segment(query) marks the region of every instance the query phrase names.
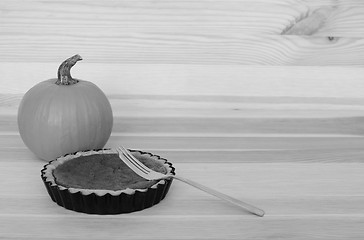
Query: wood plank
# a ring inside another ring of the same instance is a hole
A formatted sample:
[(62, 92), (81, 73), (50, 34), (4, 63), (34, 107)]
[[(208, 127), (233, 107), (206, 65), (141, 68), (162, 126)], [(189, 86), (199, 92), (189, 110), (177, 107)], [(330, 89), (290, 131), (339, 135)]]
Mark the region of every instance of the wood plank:
[[(362, 65), (364, 28), (364, 5), (358, 2), (346, 4), (342, 1), (321, 3), (333, 9), (314, 32), (315, 37), (287, 36), (279, 35), (310, 16), (316, 11), (325, 6), (314, 6), (302, 1), (279, 1), (275, 2), (263, 1), (201, 1), (197, 3), (181, 1), (143, 1), (141, 5), (132, 1), (124, 1), (120, 2), (106, 1), (101, 6), (96, 3), (89, 3), (82, 1), (57, 3), (50, 1), (27, 1), (28, 5), (18, 1), (3, 1), (1, 7), (3, 13), (0, 18), (4, 35), (0, 40), (1, 62), (25, 61), (30, 62), (57, 62), (76, 53), (80, 53), (85, 58), (92, 62), (125, 63), (195, 64), (306, 65)], [(310, 32), (303, 35), (314, 34)]]
[(114, 124), (114, 132), (121, 132), (126, 133), (141, 132), (150, 134), (158, 132), (161, 133), (184, 133), (188, 132), (194, 134), (243, 134), (261, 133), (266, 134), (277, 134), (281, 133), (294, 134), (346, 134), (361, 135), (363, 122), (361, 117), (352, 117), (354, 118), (312, 119), (287, 119), (283, 118), (265, 119), (254, 118), (244, 119), (225, 119), (211, 118), (207, 119), (201, 118), (194, 119), (190, 118), (151, 118), (147, 119), (131, 118), (120, 119), (120, 121), (116, 120)]
[[(139, 218), (130, 216), (124, 217), (117, 216), (113, 218), (100, 216), (70, 217), (58, 216), (46, 217), (42, 215), (36, 216), (30, 216), (22, 215), (16, 216), (6, 215), (1, 217), (2, 226), (5, 231), (1, 234), (19, 239), (48, 239), (50, 234), (55, 239), (98, 239), (102, 238), (113, 239), (143, 239), (147, 237), (149, 239), (264, 239), (278, 237), (282, 239), (320, 239), (324, 238), (335, 239), (360, 239), (363, 235), (362, 225), (363, 221), (363, 216), (336, 217), (330, 216), (331, 217), (324, 216), (299, 218), (293, 217), (267, 217), (258, 219), (253, 217), (227, 216), (195, 216), (177, 217), (169, 216), (165, 217), (161, 216)], [(94, 230), (91, 235), (90, 229)], [(164, 224), (168, 221), (168, 225)]]
[[(132, 32), (151, 33), (150, 29), (154, 29), (153, 33), (186, 33), (186, 28), (193, 33), (199, 34), (215, 32), (223, 33), (239, 31), (245, 33), (280, 33), (282, 28), (309, 15), (312, 11), (320, 8), (335, 7), (335, 12), (344, 12), (349, 13), (338, 18), (338, 22), (352, 19), (360, 24), (355, 28), (356, 34), (360, 33), (363, 20), (360, 16), (362, 2), (354, 1), (316, 1), (317, 3), (306, 1), (201, 1), (197, 2), (185, 1), (162, 1), (158, 2), (146, 1), (135, 3), (131, 1), (122, 1), (118, 3), (111, 1), (104, 1), (102, 7), (96, 3), (89, 3), (82, 1), (58, 4), (51, 1), (32, 1), (32, 4), (21, 4), (15, 1), (7, 1), (1, 6), (6, 14), (2, 16), (5, 26), (15, 33), (18, 28), (23, 28), (25, 36), (33, 35), (36, 31), (49, 32), (49, 35), (58, 35), (57, 29), (71, 23), (73, 27), (68, 29), (68, 37), (82, 37), (86, 33), (90, 37), (97, 37), (91, 34), (98, 30), (100, 34), (99, 38), (125, 34)], [(32, 28), (24, 28), (27, 21), (32, 23)], [(345, 29), (354, 29), (349, 27)]]
[[(363, 71), (364, 59), (364, 2), (360, 0), (226, 0), (172, 1), (168, 0), (74, 1), (32, 0), (26, 1), (0, 1), (0, 73), (0, 235), (0, 239), (208, 239), (363, 239), (364, 164), (364, 92)], [(17, 110), (23, 94), (38, 82), (54, 77), (61, 61), (77, 52), (85, 59), (72, 69), (72, 76), (94, 82), (107, 94), (114, 112), (114, 129), (106, 147), (125, 146), (158, 154), (172, 162), (177, 173), (266, 210), (266, 217), (258, 218), (181, 182), (174, 181), (166, 198), (154, 207), (136, 213), (103, 216), (78, 213), (64, 209), (52, 202), (40, 178), (40, 171), (47, 162), (36, 158), (23, 143), (17, 129)]]
[[(259, 199), (292, 197), (303, 198), (322, 196), (327, 197), (332, 196), (351, 197), (364, 195), (364, 189), (358, 187), (364, 185), (364, 180), (362, 174), (364, 167), (363, 163), (263, 163), (239, 163), (216, 161), (208, 163), (173, 162), (176, 169), (177, 174), (194, 180), (203, 184), (214, 188), (241, 199), (252, 199), (259, 202)], [(2, 175), (0, 177), (0, 189), (7, 189), (2, 195), (46, 194), (44, 186), (40, 178), (40, 172), (45, 161), (37, 160), (25, 162), (1, 162)], [(195, 189), (184, 184), (178, 194), (179, 198), (183, 198), (183, 195), (188, 196), (196, 196), (204, 198), (211, 199), (210, 196)], [(14, 174), (21, 175), (21, 178), (13, 178)]]
[[(191, 95), (187, 96), (181, 95), (108, 95), (109, 100), (113, 109), (113, 113), (115, 120), (124, 122), (124, 118), (136, 117), (141, 118), (186, 118), (199, 119), (197, 118), (211, 119), (215, 118), (222, 119), (240, 119), (244, 118), (251, 119), (261, 118), (264, 120), (271, 118), (286, 118), (291, 120), (300, 118), (309, 119), (313, 117), (320, 119), (332, 119), (337, 118), (360, 117), (364, 116), (364, 98), (358, 98), (303, 97), (258, 97), (236, 96), (203, 96)], [(4, 126), (3, 131), (11, 132), (16, 130), (16, 117), (19, 104), (23, 94), (0, 94), (0, 110), (2, 117), (0, 120)], [(342, 87), (338, 84), (337, 88)]]
[[(85, 37), (103, 39), (107, 38), (111, 40), (125, 36), (131, 33), (135, 36), (143, 37), (143, 34), (161, 34), (166, 33), (170, 36), (185, 35), (187, 31), (192, 34), (230, 33), (238, 30), (251, 33), (270, 32), (277, 32), (296, 17), (306, 13), (309, 9), (303, 4), (281, 4), (277, 3), (248, 1), (244, 2), (234, 1), (161, 1), (157, 2), (145, 1), (138, 3), (131, 1), (116, 2), (112, 1), (104, 1), (102, 5), (95, 3), (89, 3), (84, 1), (57, 3), (50, 1), (33, 1), (29, 4), (23, 4), (18, 1), (7, 1), (2, 4), (5, 13), (0, 20), (11, 34), (8, 39), (15, 39), (16, 33), (20, 33), (19, 29), (25, 31), (23, 37), (30, 39), (38, 39), (34, 33), (41, 32), (50, 37), (59, 35), (58, 29), (68, 25), (73, 27), (67, 29), (67, 33), (62, 40), (69, 43), (77, 39), (85, 41)], [(30, 23), (31, 28), (25, 28)], [(61, 43), (55, 37), (56, 43)], [(98, 46), (96, 41), (93, 46)], [(99, 32), (99, 36), (94, 34)], [(22, 41), (18, 37), (18, 42)]]
[[(361, 77), (364, 73), (364, 68), (348, 66), (337, 67), (333, 66), (274, 66), (210, 65), (138, 64), (92, 64), (85, 61), (76, 65), (72, 70), (72, 76), (93, 82), (108, 95), (128, 96), (132, 95), (173, 96), (199, 96), (220, 96), (220, 101), (224, 97), (288, 97), (305, 98), (310, 97), (318, 99), (322, 97), (327, 98), (364, 98), (363, 88), (364, 84)], [(38, 83), (56, 76), (56, 72), (60, 63), (34, 63), (30, 64), (17, 62), (18, 63), (0, 63), (0, 70), (3, 76), (0, 81), (3, 85), (0, 92), (6, 94), (23, 94), (29, 89)], [(23, 69), (14, 73), (14, 69)]]
[[(203, 164), (177, 163), (179, 173), (207, 185), (213, 186), (227, 193), (265, 208), (268, 214), (263, 218), (257, 218), (242, 212), (184, 184), (175, 181), (167, 198), (158, 205), (145, 211), (125, 215), (103, 216), (86, 215), (65, 210), (55, 205), (48, 197), (39, 177), (34, 172), (39, 170), (39, 162), (30, 162), (26, 164), (14, 161), (15, 162), (1, 162), (3, 173), (0, 177), (0, 188), (8, 190), (0, 194), (0, 202), (8, 206), (0, 214), (1, 234), (15, 238), (46, 238), (51, 234), (56, 239), (71, 238), (75, 239), (100, 238), (99, 231), (89, 235), (86, 230), (93, 229), (103, 229), (102, 236), (105, 237), (105, 231), (113, 238), (139, 239), (145, 237), (152, 229), (161, 228), (168, 222), (168, 228), (155, 232), (151, 238), (160, 239), (180, 239), (182, 235), (186, 239), (206, 238), (211, 239), (230, 238), (235, 239), (268, 238), (276, 235), (288, 239), (321, 238), (329, 233), (331, 239), (338, 239), (347, 235), (356, 239), (363, 234), (361, 226), (364, 217), (361, 206), (364, 191), (355, 187), (364, 184), (362, 176), (363, 164), (292, 164), (263, 164), (234, 164), (216, 163), (207, 165)], [(15, 173), (23, 177), (10, 182), (5, 180)], [(191, 235), (182, 234), (187, 229)], [(44, 229), (47, 229), (48, 235), (44, 236)], [(122, 237), (115, 233), (123, 231)], [(224, 181), (215, 176), (224, 176)], [(236, 190), (234, 186), (240, 186), (240, 191)], [(219, 231), (208, 231), (213, 228)], [(202, 229), (208, 232), (202, 234)], [(201, 175), (202, 168), (205, 174)], [(137, 228), (130, 227), (137, 225)]]
[[(293, 197), (291, 196), (282, 196), (258, 198), (252, 198), (247, 194), (244, 196), (239, 196), (244, 200), (264, 208), (267, 211), (266, 216), (284, 216), (288, 217), (299, 216), (303, 217), (332, 216), (340, 216), (344, 217), (353, 216), (364, 215), (364, 211), (360, 204), (364, 201), (364, 196), (306, 196)], [(221, 216), (228, 215), (232, 216), (251, 217), (251, 215), (243, 210), (238, 209), (218, 199), (200, 192), (192, 192), (191, 196), (187, 198), (185, 195), (189, 187), (178, 182), (174, 182), (170, 191), (165, 199), (157, 205), (138, 213), (130, 214), (131, 217), (136, 216), (142, 217), (145, 216), (179, 216), (183, 217), (191, 215), (196, 216), (205, 216), (212, 215)], [(50, 198), (44, 190), (42, 194), (34, 194), (34, 193), (7, 195), (0, 194), (0, 202), (1, 206), (5, 206), (0, 214), (0, 218), (5, 215), (42, 215), (48, 217), (78, 215), (57, 205)], [(21, 213), (18, 209), (22, 209)]]
[[(317, 217), (318, 215), (327, 216), (338, 216), (347, 217), (351, 215), (354, 217), (363, 214), (360, 204), (364, 197), (359, 196), (346, 196), (336, 197), (338, 196), (320, 197), (300, 198), (291, 198), (287, 197), (283, 198), (254, 199), (245, 197), (245, 201), (250, 201), (269, 210), (266, 216), (280, 216), (284, 215), (288, 217), (296, 216), (305, 217)], [(189, 215), (198, 216), (216, 215), (221, 216), (227, 215), (234, 216), (250, 217), (251, 215), (243, 210), (240, 210), (217, 199), (212, 198), (194, 197), (190, 199), (177, 199), (176, 194), (170, 193), (161, 203), (134, 215), (141, 216), (179, 216), (184, 217)], [(43, 215), (48, 217), (52, 217), (56, 215), (65, 216), (72, 214), (71, 212), (57, 205), (51, 200), (49, 196), (22, 196), (16, 196), (4, 197), (0, 196), (0, 202), (6, 207), (0, 215), (28, 215)], [(19, 214), (19, 208), (25, 209)]]
[[(363, 98), (322, 98), (312, 97), (308, 98), (286, 97), (256, 97), (234, 96), (198, 96), (194, 95), (190, 96), (154, 95), (109, 95), (108, 97), (112, 107), (115, 123), (122, 124), (129, 121), (125, 119), (133, 118), (144, 119), (148, 122), (152, 118), (159, 118), (172, 119), (179, 118), (190, 119), (193, 121), (200, 121), (197, 119), (205, 119), (207, 120), (216, 118), (221, 120), (230, 118), (233, 119), (261, 119), (264, 121), (269, 121), (269, 119), (280, 119), (284, 118), (290, 121), (297, 119), (309, 120), (315, 117), (318, 121), (326, 119), (330, 119), (334, 121), (341, 119), (360, 118), (364, 109), (364, 102)], [(0, 94), (0, 111), (2, 114), (0, 121), (3, 125), (0, 131), (9, 132), (17, 132), (16, 119), (19, 103), (23, 94)], [(120, 132), (120, 128), (114, 128), (114, 132)]]
[[(156, 149), (168, 151), (187, 150), (191, 151), (200, 149), (202, 151), (212, 150), (216, 149), (229, 151), (244, 150), (306, 150), (310, 149), (323, 150), (360, 150), (363, 143), (363, 138), (355, 136), (343, 136), (339, 135), (335, 136), (326, 135), (295, 135), (291, 136), (290, 134), (284, 135), (279, 134), (275, 135), (270, 134), (246, 135), (217, 133), (213, 134), (206, 134), (202, 133), (196, 134), (183, 134), (179, 135), (174, 132), (163, 134), (154, 133), (146, 134), (131, 134), (111, 135), (107, 146), (112, 146), (119, 142), (123, 142), (131, 147), (141, 146), (151, 149)], [(16, 133), (14, 134), (2, 134), (0, 137), (3, 151), (21, 151), (26, 148), (19, 135)]]
[[(361, 142), (355, 142), (355, 145), (360, 145), (360, 147), (350, 146), (350, 139), (341, 141), (341, 145), (334, 144), (328, 148), (320, 149), (319, 145), (309, 148), (300, 147), (299, 144), (310, 140), (307, 138), (298, 141), (294, 139), (289, 139), (292, 143), (292, 149), (286, 147), (280, 150), (278, 145), (276, 150), (273, 143), (283, 144), (283, 141), (273, 139), (267, 140), (262, 140), (261, 145), (257, 146), (243, 143), (252, 141), (256, 143), (256, 139), (242, 139), (243, 144), (239, 145), (232, 142), (231, 145), (225, 144), (221, 144), (225, 139), (218, 138), (209, 140), (205, 144), (201, 144), (198, 139), (180, 139), (174, 141), (167, 138), (162, 139), (158, 138), (147, 141), (142, 138), (112, 140), (104, 147), (109, 148), (119, 146), (121, 143), (129, 148), (150, 152), (161, 156), (175, 163), (214, 163), (222, 161), (229, 163), (349, 163), (363, 163), (363, 151)], [(5, 161), (10, 161), (14, 158), (19, 162), (26, 162), (38, 160), (25, 146), (19, 147), (12, 147), (2, 146), (0, 156)], [(197, 142), (201, 149), (192, 144)], [(297, 149), (294, 149), (294, 144), (298, 145)], [(170, 140), (169, 145), (164, 142)], [(330, 141), (329, 138), (327, 141), (329, 146)], [(273, 145), (270, 149), (267, 145)], [(317, 141), (312, 141), (313, 145)]]
[[(57, 42), (58, 36), (44, 40), (37, 39), (7, 38), (0, 40), (0, 46), (4, 46), (1, 50), (3, 54), (2, 62), (53, 62), (58, 65), (67, 58), (77, 53), (89, 62), (99, 63), (104, 62), (111, 64), (147, 64), (151, 62), (155, 64), (176, 64), (225, 65), (229, 64), (248, 65), (261, 65), (324, 66), (349, 66), (363, 66), (363, 38), (338, 37), (334, 38), (318, 36), (312, 37), (285, 35), (245, 35), (229, 37), (219, 36), (203, 36), (194, 41), (196, 37), (184, 36), (177, 40), (167, 36), (146, 36), (140, 40), (136, 39), (128, 40), (139, 44), (131, 44), (121, 37), (110, 43), (104, 40), (106, 46), (116, 45), (112, 48), (100, 46), (95, 47), (93, 41), (99, 41), (98, 39), (86, 38), (82, 44), (73, 43), (73, 39), (60, 44), (70, 43), (55, 50), (48, 42)], [(41, 46), (42, 50), (37, 50)], [(158, 40), (149, 40), (155, 38)], [(53, 71), (57, 70), (56, 66)]]
[[(312, 134), (357, 135), (361, 136), (363, 124), (362, 117), (335, 118), (307, 119), (287, 119), (283, 118), (263, 119), (256, 118), (240, 119), (200, 118), (145, 118), (141, 119), (137, 118), (116, 118), (112, 131), (115, 133), (119, 132), (128, 135), (139, 134), (151, 135), (155, 134), (157, 136), (161, 134), (168, 135), (174, 134), (181, 135), (190, 134), (194, 136), (198, 135), (202, 137), (205, 135), (222, 135), (227, 134), (231, 136), (245, 134), (295, 134)], [(17, 123), (12, 121), (14, 118), (5, 119), (6, 125), (0, 128), (0, 131), (10, 131), (17, 132)]]

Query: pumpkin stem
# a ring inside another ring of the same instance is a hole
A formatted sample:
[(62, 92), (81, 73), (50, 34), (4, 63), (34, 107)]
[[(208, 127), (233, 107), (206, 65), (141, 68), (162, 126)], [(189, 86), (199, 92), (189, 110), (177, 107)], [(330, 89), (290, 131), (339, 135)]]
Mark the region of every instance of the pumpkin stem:
[(56, 82), (57, 85), (70, 85), (75, 84), (79, 82), (77, 79), (74, 79), (71, 77), (70, 70), (76, 63), (77, 61), (82, 60), (82, 57), (79, 55), (77, 54), (67, 59), (59, 66), (58, 71), (58, 79)]

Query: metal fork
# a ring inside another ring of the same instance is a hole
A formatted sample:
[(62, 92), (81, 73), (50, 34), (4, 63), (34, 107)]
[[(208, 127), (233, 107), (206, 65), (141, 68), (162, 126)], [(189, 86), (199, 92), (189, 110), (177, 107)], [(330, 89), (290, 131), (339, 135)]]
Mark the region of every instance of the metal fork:
[(208, 193), (228, 202), (229, 203), (237, 206), (245, 210), (258, 216), (263, 217), (265, 213), (263, 210), (246, 203), (227, 195), (193, 181), (182, 177), (170, 174), (168, 175), (157, 172), (149, 168), (143, 164), (131, 154), (128, 150), (121, 146), (121, 147), (116, 148), (120, 158), (125, 164), (137, 174), (145, 179), (150, 180), (157, 180), (173, 178), (188, 184), (207, 193)]

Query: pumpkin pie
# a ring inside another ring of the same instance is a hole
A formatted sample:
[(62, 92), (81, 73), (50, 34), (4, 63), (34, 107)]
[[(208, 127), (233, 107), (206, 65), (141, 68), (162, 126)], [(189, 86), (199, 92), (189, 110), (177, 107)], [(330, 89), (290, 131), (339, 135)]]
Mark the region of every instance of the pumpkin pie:
[[(103, 149), (95, 151), (94, 150), (65, 155), (54, 160), (45, 165), (41, 172), (41, 177), (52, 200), (62, 207), (79, 212), (94, 214), (115, 214), (139, 211), (152, 206), (160, 202), (166, 196), (173, 179), (159, 180), (147, 180), (137, 175), (122, 161), (114, 150), (108, 149)], [(155, 171), (167, 174), (174, 174), (174, 167), (165, 159), (151, 153), (135, 150), (130, 150), (132, 154), (144, 164)]]

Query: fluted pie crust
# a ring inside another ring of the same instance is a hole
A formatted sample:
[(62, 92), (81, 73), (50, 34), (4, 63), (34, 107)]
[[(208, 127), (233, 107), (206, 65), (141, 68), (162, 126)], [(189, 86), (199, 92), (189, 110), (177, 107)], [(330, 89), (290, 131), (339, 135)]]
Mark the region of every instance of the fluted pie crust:
[[(150, 207), (160, 202), (166, 195), (172, 182), (172, 179), (153, 181), (146, 180), (137, 175), (122, 162), (114, 151), (110, 149), (101, 149), (103, 150), (79, 152), (63, 156), (52, 161), (45, 165), (41, 172), (41, 176), (44, 183), (51, 198), (59, 205), (71, 210), (93, 214), (112, 214), (125, 213), (137, 211)], [(168, 174), (174, 174), (174, 167), (165, 159), (151, 153), (135, 150), (131, 150), (132, 154), (149, 167), (156, 171)]]

